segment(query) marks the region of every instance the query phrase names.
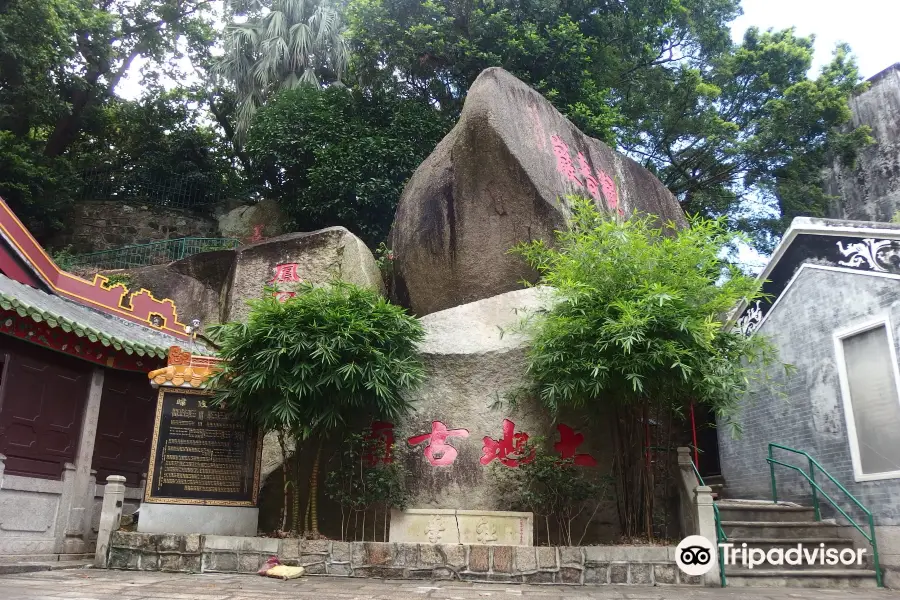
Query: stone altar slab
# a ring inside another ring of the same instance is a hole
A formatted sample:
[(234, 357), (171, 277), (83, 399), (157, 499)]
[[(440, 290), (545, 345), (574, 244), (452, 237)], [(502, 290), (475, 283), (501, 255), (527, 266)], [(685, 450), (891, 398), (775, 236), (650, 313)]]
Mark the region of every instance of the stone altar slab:
[(404, 511), (393, 510), (391, 516), (389, 542), (398, 542), (442, 544), (472, 544), (533, 546), (533, 512), (489, 511), (445, 509), (408, 509)]
[(138, 521), (138, 531), (145, 533), (232, 535), (252, 536), (256, 534), (258, 518), (258, 500), (262, 438), (259, 430), (250, 424), (238, 421), (230, 414), (208, 404), (209, 391), (160, 387), (146, 490)]
[(207, 506), (143, 503), (140, 509), (137, 529), (139, 533), (192, 534), (235, 536), (256, 536), (259, 509), (255, 507)]

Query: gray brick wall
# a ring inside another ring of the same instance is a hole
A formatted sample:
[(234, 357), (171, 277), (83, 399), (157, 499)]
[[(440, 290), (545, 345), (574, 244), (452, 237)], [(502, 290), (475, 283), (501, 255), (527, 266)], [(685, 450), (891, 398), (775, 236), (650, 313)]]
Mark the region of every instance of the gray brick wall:
[[(879, 525), (900, 525), (900, 479), (855, 483), (845, 420), (833, 338), (834, 331), (889, 313), (895, 344), (900, 337), (900, 281), (881, 277), (805, 268), (778, 302), (758, 332), (770, 338), (779, 349), (781, 361), (794, 364), (796, 371), (787, 377), (779, 367), (772, 371), (786, 398), (759, 386), (745, 402), (737, 419), (744, 432), (736, 439), (725, 426), (719, 429), (721, 462), (728, 498), (771, 498), (769, 469), (765, 460), (768, 442), (779, 443), (808, 452), (873, 513)], [(775, 467), (780, 499), (806, 503), (810, 500), (809, 485), (797, 474), (783, 467)], [(845, 510), (851, 505), (834, 485), (816, 480)], [(804, 459), (782, 451), (777, 454), (779, 460), (805, 468)], [(862, 515), (858, 511), (849, 513), (856, 518)]]

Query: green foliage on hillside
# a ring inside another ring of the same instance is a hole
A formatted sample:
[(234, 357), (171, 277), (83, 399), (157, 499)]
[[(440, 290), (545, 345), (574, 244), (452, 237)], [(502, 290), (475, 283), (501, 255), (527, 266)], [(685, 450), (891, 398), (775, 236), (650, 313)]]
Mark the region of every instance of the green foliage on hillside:
[(323, 90), (306, 87), (280, 94), (258, 113), (251, 130), (246, 150), (253, 164), (252, 174), (262, 185), (263, 193), (281, 203), (293, 217), (297, 229), (306, 231), (334, 225), (343, 225), (359, 236), (373, 248), (387, 236), (403, 186), (418, 165), (428, 155), (451, 125), (444, 115), (416, 101), (401, 99), (382, 93), (372, 94), (336, 87)]
[[(301, 229), (340, 224), (357, 232), (373, 245), (383, 240), (403, 183), (459, 115), (469, 86), (485, 67), (502, 66), (535, 88), (585, 132), (632, 156), (659, 176), (689, 213), (727, 217), (730, 229), (748, 232), (759, 249), (768, 250), (793, 216), (822, 214), (829, 200), (822, 191), (821, 170), (836, 161), (852, 164), (858, 149), (870, 141), (867, 130), (849, 127), (848, 97), (860, 88), (857, 69), (847, 46), (836, 47), (833, 61), (819, 73), (809, 73), (814, 40), (786, 31), (748, 31), (739, 45), (731, 42), (729, 26), (740, 12), (739, 0), (632, 0), (621, 2), (481, 0), (443, 3), (430, 0), (227, 0), (225, 12), (214, 16), (209, 0), (9, 0), (0, 6), (0, 193), (43, 240), (65, 225), (68, 209), (92, 194), (81, 182), (86, 171), (109, 173), (120, 199), (136, 196), (136, 178), (167, 179), (208, 190), (207, 195), (251, 200), (247, 187), (283, 202)], [(136, 102), (119, 98), (127, 73), (142, 93)]]

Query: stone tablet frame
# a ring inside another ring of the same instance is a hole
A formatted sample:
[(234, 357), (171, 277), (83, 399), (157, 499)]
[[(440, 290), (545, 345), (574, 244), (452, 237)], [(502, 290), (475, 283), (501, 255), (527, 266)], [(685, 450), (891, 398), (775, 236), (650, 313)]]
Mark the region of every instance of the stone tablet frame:
[(157, 458), (159, 437), (163, 416), (163, 405), (165, 393), (184, 395), (211, 396), (211, 392), (206, 390), (166, 387), (160, 387), (157, 401), (146, 486), (143, 501), (148, 503), (165, 504), (175, 504), (209, 506), (246, 507), (257, 507), (260, 487), (262, 454), (263, 446), (263, 433), (260, 429), (257, 435), (256, 454), (254, 461), (254, 470), (252, 499), (248, 501), (218, 500), (156, 496), (152, 494), (154, 477), (157, 465)]

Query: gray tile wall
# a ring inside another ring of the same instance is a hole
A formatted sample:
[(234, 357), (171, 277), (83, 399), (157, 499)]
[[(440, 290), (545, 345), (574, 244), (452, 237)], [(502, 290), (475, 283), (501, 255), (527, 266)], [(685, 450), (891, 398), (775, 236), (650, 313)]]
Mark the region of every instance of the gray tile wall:
[[(779, 347), (781, 360), (794, 365), (797, 371), (786, 377), (777, 366), (772, 372), (787, 398), (759, 386), (736, 417), (744, 432), (736, 440), (721, 423), (719, 434), (721, 460), (728, 498), (771, 498), (770, 473), (765, 460), (769, 441), (808, 451), (831, 474), (874, 513), (878, 525), (900, 525), (900, 479), (856, 483), (854, 479), (833, 339), (834, 331), (860, 323), (879, 315), (889, 314), (895, 345), (900, 337), (900, 281), (876, 276), (830, 271), (806, 267), (799, 275), (771, 312), (758, 333), (768, 336)], [(783, 467), (775, 467), (780, 499), (809, 503), (809, 485), (798, 475)], [(819, 483), (843, 508), (850, 506), (839, 490), (828, 481)], [(779, 460), (805, 467), (805, 459), (780, 451)], [(855, 510), (850, 516), (861, 517), (862, 513)]]

